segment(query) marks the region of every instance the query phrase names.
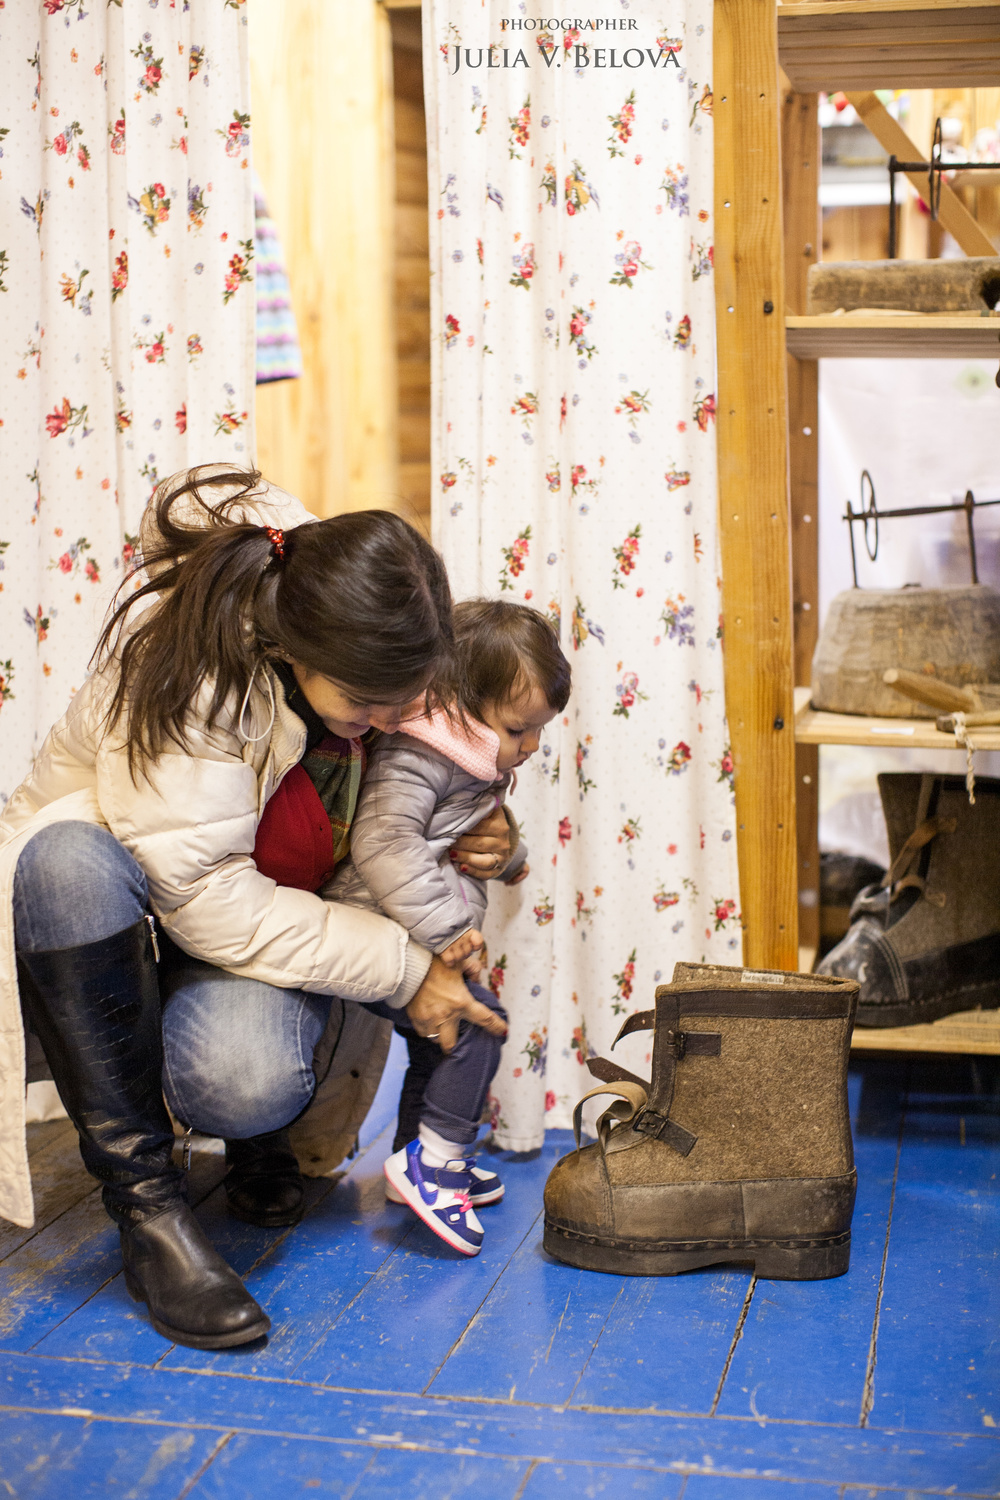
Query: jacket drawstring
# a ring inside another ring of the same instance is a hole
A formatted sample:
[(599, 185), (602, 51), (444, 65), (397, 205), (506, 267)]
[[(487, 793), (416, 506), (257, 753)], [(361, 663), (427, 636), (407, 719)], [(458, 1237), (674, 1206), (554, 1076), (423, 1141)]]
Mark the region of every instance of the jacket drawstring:
[(273, 686), (269, 675), (265, 672), (264, 676), (270, 701), (270, 709), (269, 720), (264, 730), (258, 736), (252, 736), (248, 734), (244, 726), (244, 720), (250, 697), (258, 671), (263, 664), (259, 662), (254, 670), (244, 696), (238, 721), (238, 731), (245, 743), (255, 744), (269, 736), (274, 725), (276, 712), (276, 702)]

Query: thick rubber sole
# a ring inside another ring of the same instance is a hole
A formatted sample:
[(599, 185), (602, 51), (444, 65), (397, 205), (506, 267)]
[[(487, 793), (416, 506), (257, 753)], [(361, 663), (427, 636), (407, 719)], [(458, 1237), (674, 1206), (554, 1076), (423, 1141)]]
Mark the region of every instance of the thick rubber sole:
[(850, 1259), (850, 1231), (819, 1241), (774, 1240), (637, 1242), (586, 1235), (554, 1224), (546, 1216), (542, 1248), (554, 1258), (577, 1268), (619, 1275), (656, 1276), (671, 1275), (718, 1264), (752, 1264), (758, 1278), (788, 1280), (830, 1279), (847, 1273)]
[[(470, 1201), (475, 1209), (494, 1204), (502, 1200), (505, 1193), (505, 1186), (501, 1183), (498, 1189), (480, 1196), (474, 1193), (470, 1195)], [(398, 1204), (409, 1206), (407, 1200), (387, 1178), (385, 1189), (385, 1196), (388, 1201)]]
[(264, 1337), (270, 1331), (271, 1321), (264, 1313), (258, 1322), (236, 1332), (216, 1335), (197, 1335), (174, 1327), (157, 1318), (149, 1308), (141, 1288), (127, 1270), (124, 1274), (126, 1288), (133, 1301), (147, 1305), (151, 1326), (170, 1342), (202, 1350), (215, 1350), (238, 1346)]

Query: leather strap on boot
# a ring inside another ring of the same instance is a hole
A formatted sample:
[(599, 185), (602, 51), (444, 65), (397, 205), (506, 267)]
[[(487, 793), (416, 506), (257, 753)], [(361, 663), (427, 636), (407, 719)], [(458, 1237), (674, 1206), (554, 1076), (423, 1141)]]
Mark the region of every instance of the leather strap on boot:
[(603, 1084), (591, 1090), (581, 1098), (574, 1109), (573, 1124), (576, 1147), (580, 1150), (582, 1112), (584, 1104), (593, 1097), (605, 1095), (617, 1096), (618, 1101), (602, 1113), (597, 1122), (598, 1136), (603, 1151), (613, 1125), (632, 1123), (645, 1106), (647, 1098), (646, 1089), (640, 1084), (627, 1081)]
[(680, 998), (677, 992), (658, 992), (655, 1011), (640, 1012), (626, 1020), (615, 1039), (613, 1046), (624, 1036), (639, 1030), (654, 1028), (653, 1072), (647, 1100), (631, 1122), (633, 1129), (662, 1141), (683, 1156), (688, 1156), (698, 1137), (670, 1118), (677, 1064), (687, 1056), (719, 1056), (721, 1049), (720, 1033), (685, 1032), (680, 1029)]
[(80, 1136), (81, 1155), (88, 1171), (102, 1183), (105, 1209), (120, 1226), (139, 1224), (182, 1201), (181, 1174), (170, 1165), (175, 1136), (162, 1098), (162, 1052), (161, 1009), (151, 925), (144, 919), (100, 941), (70, 948), (17, 954), (19, 983), (31, 1025), (41, 1041), (59, 1095)]

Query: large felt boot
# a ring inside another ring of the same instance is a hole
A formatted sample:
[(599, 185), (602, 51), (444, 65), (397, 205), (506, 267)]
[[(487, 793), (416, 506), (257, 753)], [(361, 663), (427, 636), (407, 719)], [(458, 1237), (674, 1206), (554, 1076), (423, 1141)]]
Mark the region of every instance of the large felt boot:
[(102, 1184), (104, 1206), (119, 1227), (126, 1285), (134, 1299), (147, 1302), (153, 1327), (170, 1341), (203, 1349), (227, 1348), (266, 1334), (270, 1321), (207, 1239), (184, 1198), (181, 1173), (172, 1166), (173, 1133), (161, 1092), (162, 1049), (161, 1008), (150, 926), (144, 920), (105, 939), (78, 947), (18, 955), (19, 983), (31, 1026), (40, 1039), (63, 1104), (79, 1133), (81, 1154), (87, 1170)]
[[(648, 1083), (603, 1058), (591, 1060), (590, 1068), (604, 1082), (585, 1097), (609, 1093), (620, 1097), (598, 1120), (598, 1142), (558, 1161), (546, 1184), (544, 1249), (573, 1266), (621, 1275), (667, 1275), (717, 1263), (750, 1263), (763, 1278), (816, 1279), (841, 1275), (848, 1270), (856, 1178), (847, 1102), (847, 1061), (857, 988), (851, 980), (678, 963), (671, 983), (656, 989), (656, 1009), (628, 1018), (617, 1037), (653, 1027), (652, 1080)], [(578, 1143), (582, 1100), (573, 1116)]]
[(880, 883), (866, 887), (853, 902), (849, 932), (818, 966), (817, 973), (857, 980), (860, 990), (856, 1023), (863, 1026), (901, 1026), (934, 1020), (949, 1013), (1000, 1005), (1000, 780), (983, 778), (975, 782), (975, 804), (971, 806), (963, 778), (916, 773), (892, 773), (878, 776), (890, 847), (891, 865)]

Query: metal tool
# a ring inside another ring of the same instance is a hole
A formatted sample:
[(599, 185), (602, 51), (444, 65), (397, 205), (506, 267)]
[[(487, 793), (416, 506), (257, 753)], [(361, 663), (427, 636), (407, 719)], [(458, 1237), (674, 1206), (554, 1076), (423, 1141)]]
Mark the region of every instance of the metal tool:
[(880, 511), (877, 506), (873, 481), (868, 470), (864, 469), (861, 475), (860, 496), (861, 508), (856, 512), (848, 498), (843, 518), (849, 525), (853, 582), (855, 588), (859, 587), (854, 532), (855, 523), (863, 524), (866, 551), (871, 561), (875, 561), (878, 554), (880, 521), (936, 514), (965, 512), (970, 557), (971, 583), (979, 584), (973, 515), (977, 508), (1000, 505), (1000, 499), (977, 500), (971, 490), (967, 490), (963, 501), (959, 503), (939, 504)]

